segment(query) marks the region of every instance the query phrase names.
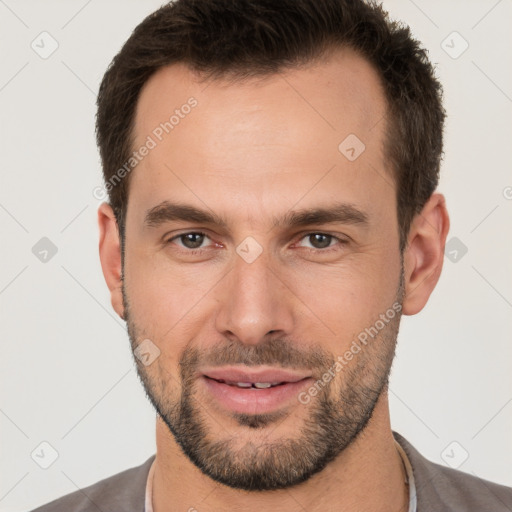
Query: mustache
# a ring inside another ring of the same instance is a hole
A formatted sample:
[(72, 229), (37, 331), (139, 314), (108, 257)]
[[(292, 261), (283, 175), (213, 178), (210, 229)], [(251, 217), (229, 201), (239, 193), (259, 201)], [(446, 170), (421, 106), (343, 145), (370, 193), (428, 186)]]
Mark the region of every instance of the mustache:
[(273, 338), (254, 345), (248, 345), (232, 340), (227, 340), (204, 349), (189, 347), (184, 350), (179, 363), (183, 375), (190, 375), (196, 371), (199, 366), (243, 365), (252, 366), (267, 365), (286, 368), (313, 370), (322, 373), (324, 369), (333, 365), (335, 360), (333, 355), (318, 346), (309, 346), (299, 349), (296, 342), (281, 338)]

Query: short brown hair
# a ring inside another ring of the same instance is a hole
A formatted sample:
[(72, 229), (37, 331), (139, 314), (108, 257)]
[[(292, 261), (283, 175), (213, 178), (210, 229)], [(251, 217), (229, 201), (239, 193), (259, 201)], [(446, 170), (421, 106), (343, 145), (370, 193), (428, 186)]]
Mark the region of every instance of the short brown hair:
[[(401, 251), (405, 248), (412, 219), (423, 207), (438, 185), (445, 112), (442, 105), (442, 90), (424, 49), (411, 35), (409, 28), (391, 20), (380, 5), (362, 0), (177, 0), (158, 9), (139, 24), (110, 65), (101, 83), (97, 103), (97, 141), (102, 161), (104, 177), (106, 184), (130, 157), (133, 143), (133, 128), (137, 101), (142, 87), (156, 70), (164, 66), (180, 62), (212, 79), (228, 76), (238, 78), (267, 75), (309, 63), (335, 48), (351, 48), (371, 63), (380, 77), (386, 96), (388, 108), (386, 127), (385, 154), (393, 169), (396, 192)], [(114, 211), (120, 232), (123, 238), (129, 181), (128, 176), (109, 190), (110, 203)]]

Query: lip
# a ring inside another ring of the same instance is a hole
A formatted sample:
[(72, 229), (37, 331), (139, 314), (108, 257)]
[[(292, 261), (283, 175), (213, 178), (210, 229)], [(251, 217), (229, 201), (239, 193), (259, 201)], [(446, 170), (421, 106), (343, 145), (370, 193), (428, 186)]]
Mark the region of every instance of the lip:
[[(199, 380), (203, 383), (206, 393), (216, 401), (222, 408), (231, 412), (250, 414), (262, 414), (271, 412), (297, 402), (297, 398), (301, 390), (310, 385), (312, 380), (311, 374), (273, 368), (262, 368), (254, 369), (246, 368), (225, 367), (219, 368), (206, 369), (202, 371)], [(261, 389), (251, 388), (241, 388), (218, 381), (220, 380), (231, 382), (246, 382), (257, 383), (268, 382), (273, 383), (278, 382), (282, 384), (273, 387)]]
[(294, 383), (304, 379), (304, 378), (311, 377), (311, 373), (291, 371), (292, 370), (279, 369), (268, 367), (261, 367), (256, 369), (252, 369), (247, 367), (215, 367), (217, 368), (205, 369), (200, 373), (212, 379), (234, 382), (281, 382)]

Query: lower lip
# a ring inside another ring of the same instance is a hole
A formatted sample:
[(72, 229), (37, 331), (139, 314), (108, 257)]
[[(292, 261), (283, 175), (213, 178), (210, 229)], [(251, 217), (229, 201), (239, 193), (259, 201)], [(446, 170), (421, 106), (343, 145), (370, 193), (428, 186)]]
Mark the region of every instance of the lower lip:
[(286, 405), (293, 400), (297, 402), (300, 391), (309, 386), (312, 380), (310, 377), (297, 382), (284, 384), (273, 387), (261, 389), (251, 388), (241, 388), (222, 383), (210, 378), (203, 376), (202, 379), (208, 391), (224, 408), (236, 413), (255, 414), (259, 414), (268, 413)]

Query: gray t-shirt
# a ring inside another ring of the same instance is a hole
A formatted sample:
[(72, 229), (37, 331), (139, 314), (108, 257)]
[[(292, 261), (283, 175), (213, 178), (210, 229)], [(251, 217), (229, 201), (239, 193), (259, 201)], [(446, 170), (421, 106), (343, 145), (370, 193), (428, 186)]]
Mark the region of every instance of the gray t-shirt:
[[(512, 488), (494, 483), (460, 471), (445, 467), (427, 460), (400, 434), (393, 432), (393, 436), (403, 450), (406, 457), (404, 461), (407, 471), (410, 491), (410, 505), (417, 506), (417, 512), (512, 512)], [(152, 455), (142, 465), (129, 469), (53, 501), (31, 512), (90, 512), (100, 510), (104, 512), (144, 512), (146, 492), (150, 471), (156, 455)], [(407, 469), (408, 463), (411, 469)]]

